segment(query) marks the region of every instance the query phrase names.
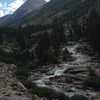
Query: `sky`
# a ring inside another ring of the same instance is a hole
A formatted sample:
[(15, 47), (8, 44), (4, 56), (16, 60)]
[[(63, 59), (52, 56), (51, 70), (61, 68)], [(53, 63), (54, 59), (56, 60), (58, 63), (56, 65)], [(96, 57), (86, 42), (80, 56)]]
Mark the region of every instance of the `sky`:
[[(25, 1), (26, 0), (0, 0), (0, 17), (2, 17), (8, 14), (11, 14), (17, 10)], [(44, 0), (48, 2), (51, 0)]]
[(23, 4), (25, 0), (0, 0), (0, 17), (5, 16), (3, 15), (11, 14), (15, 11)]

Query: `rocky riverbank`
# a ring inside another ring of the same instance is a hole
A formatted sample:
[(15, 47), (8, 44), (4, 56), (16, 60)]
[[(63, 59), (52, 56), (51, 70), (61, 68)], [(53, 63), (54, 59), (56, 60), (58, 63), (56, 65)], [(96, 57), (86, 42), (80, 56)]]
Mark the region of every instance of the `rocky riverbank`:
[[(100, 77), (99, 72), (99, 59), (96, 55), (94, 56), (93, 52), (89, 46), (84, 44), (87, 44), (82, 42), (73, 44), (73, 43), (64, 47), (65, 48), (67, 48), (69, 52), (70, 51), (72, 58), (75, 58), (71, 61), (62, 62), (61, 64), (51, 64), (44, 66), (39, 66), (33, 70), (32, 69), (31, 76), (23, 83), (22, 83), (16, 78), (16, 74), (15, 74), (17, 67), (16, 65), (12, 64), (0, 63), (0, 100), (42, 100), (55, 100), (53, 99), (62, 100), (70, 100), (67, 98), (70, 98), (76, 95), (81, 95), (85, 97), (88, 97), (89, 99), (90, 100), (93, 98), (93, 100), (99, 100), (100, 98), (99, 94), (100, 94), (98, 90), (97, 92), (94, 88), (90, 87), (84, 85), (85, 81), (88, 79), (89, 75), (89, 68), (94, 69), (97, 76)], [(29, 88), (27, 87), (28, 85), (29, 87)], [(82, 50), (85, 49), (87, 50)], [(32, 88), (31, 86), (32, 84)], [(86, 49), (87, 48), (89, 49)]]
[(15, 75), (16, 67), (14, 64), (10, 64), (0, 63), (0, 100), (32, 100), (32, 96), (29, 94), (27, 88), (25, 88), (25, 86), (18, 80), (17, 80)]

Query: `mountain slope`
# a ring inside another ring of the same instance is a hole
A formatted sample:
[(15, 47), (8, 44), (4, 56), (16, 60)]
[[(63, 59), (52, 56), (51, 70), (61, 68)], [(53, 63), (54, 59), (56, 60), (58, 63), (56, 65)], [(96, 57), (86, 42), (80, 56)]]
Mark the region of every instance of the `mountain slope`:
[(50, 0), (52, 1), (46, 4), (45, 3), (43, 0), (30, 0), (30, 1), (28, 0), (28, 1), (14, 13), (10, 19), (8, 17), (8, 20), (3, 22), (2, 20), (2, 25), (16, 26), (24, 26), (36, 24), (50, 24), (55, 17), (62, 17), (68, 20), (69, 20), (74, 17), (77, 17), (82, 16), (86, 14), (88, 14), (89, 11), (91, 11), (91, 9), (95, 8), (97, 0), (96, 1), (92, 0)]
[[(34, 15), (35, 11), (35, 10), (40, 9), (40, 7), (44, 5), (46, 2), (43, 0), (27, 0), (14, 14), (13, 15), (9, 15), (4, 17), (0, 19), (0, 26), (8, 26), (9, 24), (9, 26), (13, 24), (18, 24), (22, 21), (23, 17), (28, 16), (29, 13), (33, 13)], [(9, 16), (9, 17), (8, 18), (8, 16)], [(5, 19), (6, 19), (6, 20), (5, 21)]]
[(28, 24), (40, 24), (40, 23), (44, 24), (51, 23), (53, 18), (56, 17), (64, 16), (68, 18), (69, 17), (78, 16), (76, 15), (80, 16), (85, 14), (89, 12), (88, 11), (94, 7), (95, 7), (95, 5), (96, 1), (92, 0), (50, 0), (52, 1), (43, 6), (41, 10), (36, 14), (35, 15), (31, 14), (28, 16), (24, 18), (24, 25), (25, 23)]

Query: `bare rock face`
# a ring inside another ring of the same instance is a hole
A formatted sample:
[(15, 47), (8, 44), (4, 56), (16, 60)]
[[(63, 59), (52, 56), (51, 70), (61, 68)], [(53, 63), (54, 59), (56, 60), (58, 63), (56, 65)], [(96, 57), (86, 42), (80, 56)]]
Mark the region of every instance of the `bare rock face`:
[(14, 74), (16, 70), (16, 66), (12, 64), (8, 64), (0, 63), (0, 100), (32, 100), (32, 96), (28, 93), (28, 91), (21, 82), (20, 82), (16, 79), (15, 74)]
[(98, 68), (95, 70), (95, 74), (99, 77), (100, 77), (100, 68)]

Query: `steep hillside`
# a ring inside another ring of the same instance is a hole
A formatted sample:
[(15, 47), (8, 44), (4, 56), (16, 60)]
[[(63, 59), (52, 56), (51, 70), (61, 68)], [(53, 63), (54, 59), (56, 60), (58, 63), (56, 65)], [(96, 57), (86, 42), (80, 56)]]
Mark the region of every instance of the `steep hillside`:
[(35, 11), (39, 9), (40, 9), (40, 7), (44, 5), (46, 2), (43, 0), (27, 0), (13, 15), (9, 15), (4, 17), (0, 19), (0, 26), (9, 26), (7, 25), (11, 26), (14, 25), (18, 25), (22, 22), (23, 18), (23, 17), (28, 16), (29, 16), (29, 13), (31, 13), (35, 14), (36, 12)]
[(53, 18), (58, 17), (62, 17), (63, 15), (65, 19), (69, 20), (69, 18), (71, 19), (72, 17), (81, 16), (88, 13), (91, 9), (95, 8), (97, 0), (96, 1), (92, 0), (52, 0), (46, 4), (45, 3), (43, 0), (29, 0), (16, 11), (12, 16), (8, 17), (6, 17), (7, 21), (6, 19), (5, 21), (5, 17), (1, 19), (0, 24), (0, 26), (7, 26), (5, 25), (14, 26), (21, 26), (19, 25), (23, 26), (37, 24), (46, 24), (51, 23)]
[(28, 16), (24, 18), (24, 23), (22, 23), (22, 25), (25, 24), (41, 24), (39, 23), (44, 24), (51, 23), (53, 18), (56, 17), (60, 17), (64, 16), (65, 18), (69, 20), (69, 18), (71, 19), (72, 17), (81, 16), (88, 13), (88, 11), (89, 11), (93, 8), (95, 7), (96, 3), (96, 1), (92, 0), (50, 0), (52, 1), (48, 3), (43, 6), (41, 10), (40, 8), (40, 11), (36, 14), (35, 15), (31, 14)]

